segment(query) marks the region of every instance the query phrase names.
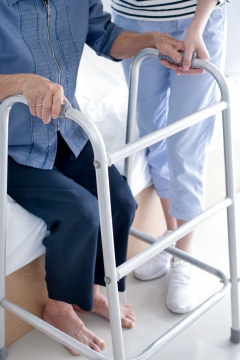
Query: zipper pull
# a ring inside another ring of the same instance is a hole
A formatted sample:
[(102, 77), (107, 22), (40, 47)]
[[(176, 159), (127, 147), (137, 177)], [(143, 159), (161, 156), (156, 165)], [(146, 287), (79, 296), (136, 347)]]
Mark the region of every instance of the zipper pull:
[(50, 6), (48, 0), (43, 0), (45, 1), (45, 5), (47, 10), (48, 17), (48, 21), (50, 21)]

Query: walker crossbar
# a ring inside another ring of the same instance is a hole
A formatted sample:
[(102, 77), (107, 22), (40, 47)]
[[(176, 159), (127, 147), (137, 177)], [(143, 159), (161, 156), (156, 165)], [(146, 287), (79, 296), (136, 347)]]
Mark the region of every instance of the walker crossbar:
[(222, 299), (229, 291), (231, 287), (230, 281), (227, 278), (222, 272), (200, 261), (176, 248), (171, 247), (166, 249), (166, 250), (179, 257), (208, 272), (217, 277), (221, 279), (224, 284), (223, 288), (210, 297), (193, 311), (192, 311), (187, 315), (180, 321), (160, 337), (156, 340), (146, 349), (142, 353), (135, 357), (128, 360), (146, 360), (152, 356), (178, 335), (185, 329), (205, 313)]
[(123, 277), (132, 271), (137, 267), (145, 262), (165, 249), (170, 245), (174, 243), (178, 240), (209, 219), (232, 204), (232, 200), (228, 198), (225, 198), (206, 210), (196, 217), (170, 233), (162, 238), (157, 240), (146, 234), (136, 229), (131, 228), (130, 233), (133, 236), (150, 244), (155, 244), (150, 247), (144, 250), (140, 253), (136, 255), (121, 265), (117, 267), (117, 275), (116, 277), (118, 281)]
[[(116, 159), (115, 155), (108, 157), (101, 135), (93, 122), (80, 112), (73, 109), (68, 104), (62, 109), (61, 116), (76, 121), (86, 132), (91, 142), (94, 153), (94, 165), (96, 169), (96, 173), (100, 219), (107, 295), (109, 306), (109, 312), (113, 349), (113, 360), (125, 360), (116, 276), (122, 276), (125, 271), (129, 272), (128, 263), (116, 268), (114, 252), (109, 188), (108, 179), (108, 169), (109, 159)], [(223, 110), (224, 147), (226, 178), (226, 198), (207, 210), (190, 222), (184, 225), (162, 240), (165, 244), (155, 243), (155, 239), (145, 235), (139, 235), (143, 240), (153, 244), (148, 249), (144, 250), (144, 255), (138, 255), (139, 261), (133, 260), (134, 264), (131, 268), (137, 267), (144, 257), (144, 261), (154, 256), (159, 249), (166, 248), (177, 239), (186, 234), (202, 222), (227, 207), (229, 241), (230, 267), (232, 290), (232, 342), (240, 342), (239, 313), (237, 264), (236, 249), (235, 206), (231, 141), (231, 134), (228, 90), (224, 78), (214, 65), (194, 58), (194, 66), (206, 69), (215, 77), (221, 89), (222, 99), (218, 104), (210, 107), (206, 111), (205, 116), (209, 116), (213, 108), (217, 111)], [(13, 313), (35, 327), (62, 343), (90, 359), (101, 359), (110, 360), (106, 357), (97, 353), (21, 308), (5, 299), (5, 278), (6, 270), (5, 257), (6, 251), (5, 247), (6, 221), (7, 164), (8, 115), (13, 104), (17, 102), (27, 103), (22, 96), (17, 95), (4, 100), (0, 108), (0, 224), (0, 351), (0, 360), (6, 359), (5, 334), (5, 309)], [(219, 301), (227, 292), (230, 288), (230, 282), (222, 272), (178, 250), (169, 247), (167, 251), (173, 253), (181, 258), (220, 278), (223, 282), (223, 288), (186, 316), (140, 354), (133, 358), (134, 360), (147, 359), (151, 356)], [(148, 49), (135, 56), (137, 62), (147, 56), (156, 56), (156, 50)], [(203, 109), (196, 114), (197, 122), (203, 120)], [(191, 119), (187, 118), (184, 128), (194, 123), (194, 114)], [(130, 155), (125, 153), (124, 147), (119, 153), (120, 159)], [(141, 143), (142, 139), (135, 141), (134, 153)], [(159, 132), (154, 138), (154, 143), (159, 141)], [(129, 100), (130, 110), (133, 111), (132, 101)], [(174, 127), (178, 128), (178, 122), (169, 131), (175, 131)], [(132, 229), (131, 232), (136, 234), (136, 230)], [(166, 130), (165, 137), (169, 136)], [(127, 145), (128, 150), (132, 145)], [(148, 146), (148, 141), (144, 146)]]
[[(135, 153), (162, 140), (183, 130), (215, 114), (220, 111), (225, 110), (228, 106), (227, 101), (220, 101), (213, 105), (207, 107), (193, 114), (182, 119), (177, 122), (155, 131), (147, 135), (143, 136), (139, 139), (131, 142), (127, 144), (121, 148), (110, 154), (108, 154), (109, 162), (109, 166), (125, 158), (129, 157)], [(128, 174), (127, 176), (129, 182), (131, 177), (128, 168)], [(130, 169), (130, 164), (128, 161), (128, 166)]]
[(18, 317), (45, 334), (61, 343), (66, 346), (69, 347), (78, 353), (92, 360), (110, 360), (110, 358), (105, 357), (100, 354), (93, 351), (88, 347), (71, 337), (42, 320), (25, 310), (13, 303), (6, 299), (2, 301), (1, 306), (6, 310)]

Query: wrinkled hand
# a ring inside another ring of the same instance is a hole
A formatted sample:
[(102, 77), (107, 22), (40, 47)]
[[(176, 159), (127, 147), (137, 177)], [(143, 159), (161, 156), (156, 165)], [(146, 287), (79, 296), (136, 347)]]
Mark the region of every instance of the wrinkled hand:
[(170, 64), (170, 63), (164, 60), (161, 61), (163, 65), (169, 68), (176, 70), (177, 74), (178, 75), (193, 74), (193, 75), (205, 73), (203, 69), (194, 69), (190, 67), (193, 54), (195, 51), (197, 54), (198, 58), (205, 60), (209, 60), (210, 57), (203, 40), (201, 33), (200, 33), (190, 26), (183, 42), (183, 51), (184, 53), (183, 66), (179, 66), (174, 64)]
[[(182, 57), (180, 53), (178, 52), (183, 52), (184, 50), (184, 46), (183, 42), (178, 40), (167, 34), (158, 32), (154, 33), (155, 42), (155, 46), (158, 51), (164, 55), (166, 55), (170, 57), (175, 61), (178, 63), (182, 62)], [(167, 60), (162, 60), (167, 67), (171, 67), (172, 64), (166, 61)], [(178, 67), (178, 65), (175, 66)]]
[(56, 119), (59, 115), (61, 108), (62, 104), (67, 100), (64, 94), (62, 86), (58, 84), (52, 82), (46, 78), (36, 75), (30, 74), (26, 74), (22, 83), (21, 92), (25, 97), (28, 103), (31, 114), (41, 119), (46, 124), (50, 123), (51, 118)]

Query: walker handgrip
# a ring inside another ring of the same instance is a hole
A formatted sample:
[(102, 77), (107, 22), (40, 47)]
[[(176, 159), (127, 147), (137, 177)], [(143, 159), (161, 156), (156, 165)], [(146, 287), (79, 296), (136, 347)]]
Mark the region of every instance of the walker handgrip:
[(66, 118), (65, 115), (65, 114), (68, 109), (72, 107), (70, 103), (67, 101), (62, 105), (61, 111), (58, 117), (61, 118)]
[[(173, 59), (166, 55), (164, 55), (159, 52), (158, 56), (160, 60), (165, 60), (169, 62), (170, 63), (175, 64), (181, 66), (183, 65), (183, 62), (177, 63), (179, 62), (174, 61)], [(193, 52), (191, 63), (192, 63), (192, 62), (196, 57), (197, 59), (197, 55), (196, 52)], [(182, 52), (180, 52), (181, 56), (184, 57), (184, 53)], [(191, 67), (193, 67), (192, 65)]]

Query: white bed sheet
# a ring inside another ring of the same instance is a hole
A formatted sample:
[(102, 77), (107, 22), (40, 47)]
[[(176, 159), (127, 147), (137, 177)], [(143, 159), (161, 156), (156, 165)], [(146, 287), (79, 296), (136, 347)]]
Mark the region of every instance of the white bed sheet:
[(7, 223), (6, 236), (7, 240), (6, 249), (6, 274), (8, 275), (34, 260), (45, 252), (45, 248), (42, 244), (42, 240), (50, 234), (47, 230), (46, 224), (41, 220), (24, 209), (9, 196), (7, 198)]

